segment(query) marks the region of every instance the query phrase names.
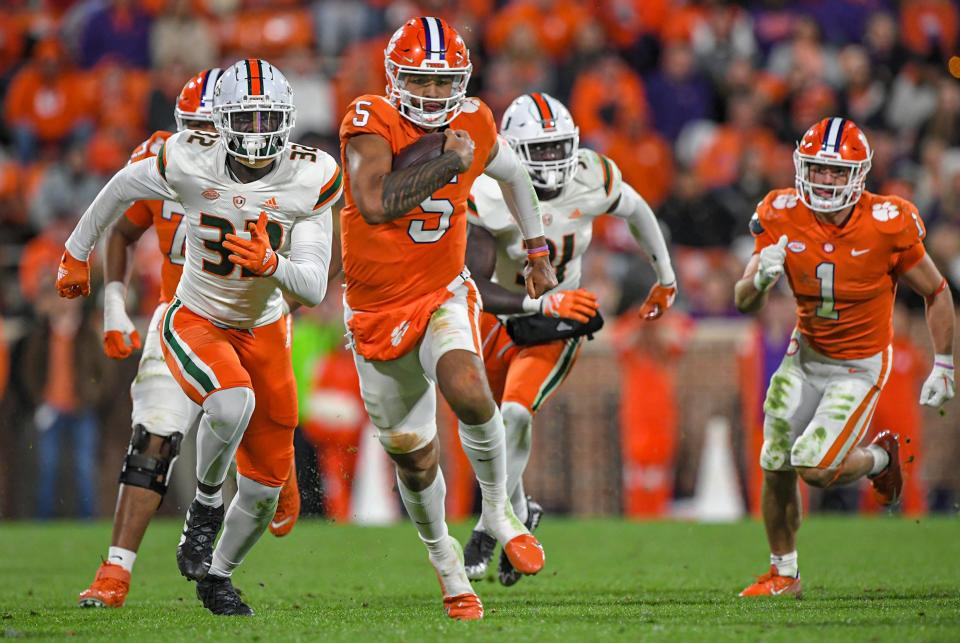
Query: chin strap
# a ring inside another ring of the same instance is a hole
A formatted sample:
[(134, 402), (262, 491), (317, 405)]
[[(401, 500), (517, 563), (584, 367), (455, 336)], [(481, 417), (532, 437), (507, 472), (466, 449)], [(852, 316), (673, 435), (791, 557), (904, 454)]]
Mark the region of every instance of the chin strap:
[(926, 306), (932, 305), (937, 297), (947, 288), (948, 284), (946, 279), (942, 277), (941, 283), (933, 293), (929, 295), (924, 297)]

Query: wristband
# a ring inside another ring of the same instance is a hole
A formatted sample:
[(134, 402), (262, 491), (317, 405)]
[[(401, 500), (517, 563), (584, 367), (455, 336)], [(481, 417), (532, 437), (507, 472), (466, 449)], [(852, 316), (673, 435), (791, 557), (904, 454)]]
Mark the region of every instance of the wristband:
[(527, 313), (540, 313), (542, 309), (542, 300), (539, 298), (532, 298), (525, 294), (522, 304), (523, 311)]
[(534, 248), (529, 248), (526, 250), (528, 259), (531, 259), (543, 256), (549, 256), (550, 253), (548, 245), (544, 245)]
[(934, 359), (934, 364), (935, 366), (952, 370), (954, 369), (953, 354), (935, 354)]
[(925, 297), (925, 302), (928, 306), (932, 304), (938, 295), (939, 295), (948, 287), (947, 281), (944, 277), (936, 290), (931, 294)]

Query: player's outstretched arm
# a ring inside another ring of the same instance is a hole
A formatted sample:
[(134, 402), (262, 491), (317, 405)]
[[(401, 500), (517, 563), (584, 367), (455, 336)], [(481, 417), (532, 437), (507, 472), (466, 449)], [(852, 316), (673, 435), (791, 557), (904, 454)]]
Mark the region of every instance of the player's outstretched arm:
[(954, 365), (953, 358), (953, 341), (955, 326), (955, 316), (952, 295), (946, 281), (934, 264), (929, 255), (925, 255), (918, 263), (905, 272), (901, 276), (912, 289), (925, 298), (926, 320), (935, 352), (933, 369), (922, 387), (920, 403), (932, 407), (939, 407), (955, 395)]
[(627, 221), (632, 235), (642, 247), (657, 275), (658, 282), (651, 290), (641, 310), (641, 315), (646, 319), (657, 319), (672, 305), (677, 293), (676, 278), (661, 228), (652, 210), (645, 200), (628, 184), (622, 182), (620, 194), (610, 213)]
[(177, 200), (177, 196), (160, 173), (157, 160), (151, 158), (127, 165), (115, 175), (100, 192), (85, 212), (65, 244), (66, 248), (58, 270), (56, 286), (60, 295), (69, 298), (89, 294), (89, 273), (88, 258), (94, 247), (109, 225), (114, 221), (136, 200), (164, 199)]
[(298, 220), (294, 225), (291, 232), (291, 245), (289, 259), (278, 256), (278, 265), (271, 277), (284, 292), (307, 306), (315, 306), (323, 300), (327, 289), (333, 232), (331, 211), (325, 210), (320, 215)]
[(437, 158), (392, 172), (393, 154), (389, 144), (382, 136), (369, 134), (350, 137), (346, 149), (346, 163), (352, 187), (352, 194), (361, 215), (368, 224), (374, 225), (390, 222), (405, 215), (434, 192), (450, 182), (453, 177), (471, 167), (473, 156), (473, 142), (465, 131), (458, 130), (445, 130), (444, 152)]
[(499, 139), (491, 151), (483, 172), (498, 182), (506, 204), (511, 214), (516, 221), (523, 237), (525, 246), (528, 252), (528, 264), (524, 271), (528, 296), (533, 299), (538, 298), (558, 285), (554, 269), (549, 259), (549, 252), (546, 243), (538, 197), (527, 172), (510, 146), (506, 144), (500, 144)]

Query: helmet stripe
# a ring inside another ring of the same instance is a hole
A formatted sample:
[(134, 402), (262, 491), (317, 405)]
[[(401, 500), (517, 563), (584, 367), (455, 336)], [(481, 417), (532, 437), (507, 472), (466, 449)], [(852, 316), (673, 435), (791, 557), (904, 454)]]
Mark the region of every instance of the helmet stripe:
[(839, 153), (846, 123), (846, 119), (840, 117), (839, 121), (839, 125), (837, 129), (837, 133), (836, 140), (834, 147), (835, 152)]
[(539, 113), (544, 129), (551, 129), (555, 128), (555, 117), (549, 104), (540, 92), (529, 94)]
[(444, 32), (442, 19), (438, 18), (433, 18), (436, 22), (437, 27), (437, 31), (439, 38), (439, 49), (441, 53), (441, 57), (446, 51)]
[(427, 60), (434, 61), (439, 61), (443, 60), (443, 51), (444, 47), (442, 30), (438, 24), (438, 19), (431, 17), (423, 17), (420, 19), (424, 29), (426, 40), (426, 48)]
[(263, 94), (263, 77), (260, 59), (246, 59), (246, 63), (248, 75), (248, 94), (254, 96), (258, 96)]
[(834, 117), (830, 120), (822, 146), (822, 151), (835, 151), (838, 146), (837, 139), (839, 139), (839, 130), (838, 126), (842, 120), (842, 119)]

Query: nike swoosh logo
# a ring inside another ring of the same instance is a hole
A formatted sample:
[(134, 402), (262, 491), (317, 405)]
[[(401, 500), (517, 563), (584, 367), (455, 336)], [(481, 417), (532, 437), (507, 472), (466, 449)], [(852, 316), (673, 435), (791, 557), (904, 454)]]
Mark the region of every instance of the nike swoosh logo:
[(854, 256), (859, 256), (868, 253), (871, 249), (869, 248), (867, 249), (859, 250), (855, 249), (851, 249), (851, 255)]
[(282, 527), (288, 523), (293, 519), (292, 516), (288, 516), (288, 517), (280, 521), (271, 521), (271, 527), (274, 529), (278, 529)]

